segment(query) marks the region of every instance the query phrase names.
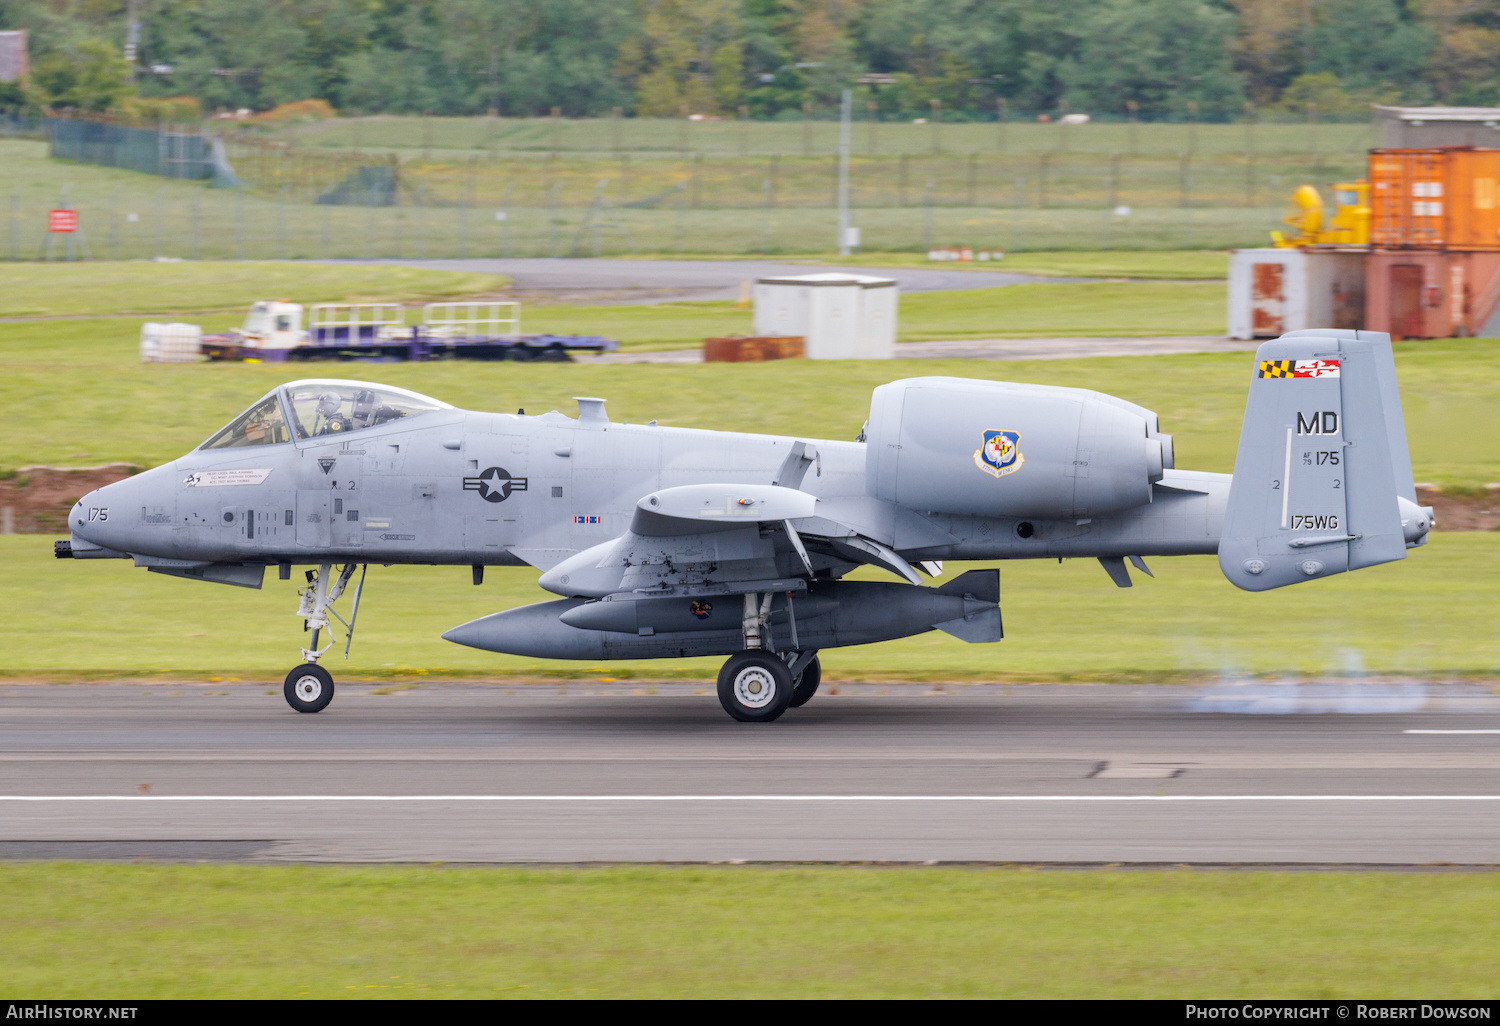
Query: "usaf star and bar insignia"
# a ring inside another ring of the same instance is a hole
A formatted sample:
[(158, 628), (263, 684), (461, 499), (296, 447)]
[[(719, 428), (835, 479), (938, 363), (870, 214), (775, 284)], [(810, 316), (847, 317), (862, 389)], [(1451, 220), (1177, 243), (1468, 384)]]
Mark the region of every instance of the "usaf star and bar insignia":
[(527, 491), (527, 478), (514, 478), (505, 468), (491, 467), (475, 477), (464, 477), (463, 482), (464, 491), (477, 491), (483, 500), (493, 503), (502, 502), (514, 492)]
[(1340, 360), (1263, 360), (1258, 363), (1257, 378), (1340, 378)]

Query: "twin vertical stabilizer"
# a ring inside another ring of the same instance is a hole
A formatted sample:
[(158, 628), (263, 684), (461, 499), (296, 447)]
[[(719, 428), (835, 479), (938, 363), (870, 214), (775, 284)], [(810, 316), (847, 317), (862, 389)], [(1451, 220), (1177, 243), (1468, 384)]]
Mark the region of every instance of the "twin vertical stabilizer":
[(1219, 563), (1228, 580), (1246, 590), (1261, 591), (1404, 558), (1407, 546), (1424, 544), (1432, 510), (1418, 508), (1389, 335), (1381, 333), (1332, 329), (1293, 332), (1261, 345), (1257, 354), (1219, 548)]

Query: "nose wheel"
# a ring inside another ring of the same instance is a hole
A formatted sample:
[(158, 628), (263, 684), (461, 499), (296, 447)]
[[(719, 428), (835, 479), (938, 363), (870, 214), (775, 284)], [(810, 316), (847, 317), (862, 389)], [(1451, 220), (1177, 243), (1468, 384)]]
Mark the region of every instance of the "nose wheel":
[(293, 709), (301, 713), (318, 713), (330, 703), (334, 694), (334, 683), (330, 674), (322, 667), (313, 663), (307, 663), (293, 669), (286, 677), (284, 687), (284, 698)]

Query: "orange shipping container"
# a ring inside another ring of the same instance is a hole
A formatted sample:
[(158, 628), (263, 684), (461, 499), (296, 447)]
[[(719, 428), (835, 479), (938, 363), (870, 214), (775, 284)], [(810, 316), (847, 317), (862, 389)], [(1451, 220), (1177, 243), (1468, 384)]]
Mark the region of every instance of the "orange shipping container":
[(1369, 177), (1371, 184), (1371, 243), (1375, 248), (1468, 251), (1500, 251), (1500, 150), (1468, 147), (1442, 147), (1429, 149), (1397, 149), (1371, 150), (1369, 157)]

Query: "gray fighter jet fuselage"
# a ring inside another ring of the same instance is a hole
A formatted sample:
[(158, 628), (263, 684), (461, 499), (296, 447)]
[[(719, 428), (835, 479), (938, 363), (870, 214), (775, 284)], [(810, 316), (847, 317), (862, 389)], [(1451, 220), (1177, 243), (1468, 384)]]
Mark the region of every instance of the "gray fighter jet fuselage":
[[(160, 574), (259, 588), (267, 566), (313, 565), (299, 607), (313, 639), (285, 684), (288, 701), (302, 712), (324, 708), (334, 691), (318, 640), (356, 568), (374, 564), (466, 564), (479, 584), (486, 566), (530, 565), (559, 599), (505, 611), (453, 628), (444, 637), (479, 648), (545, 658), (601, 659), (728, 655), (718, 691), (728, 713), (741, 720), (770, 720), (811, 697), (819, 679), (818, 650), (902, 637), (936, 628), (975, 643), (1001, 639), (998, 571), (972, 571), (932, 588), (918, 574), (939, 575), (942, 560), (1096, 557), (1117, 586), (1131, 586), (1127, 561), (1144, 571), (1147, 556), (1217, 554), (1226, 576), (1242, 588), (1260, 590), (1395, 559), (1424, 541), (1432, 513), (1416, 506), (1388, 339), (1363, 333), (1319, 332), (1268, 342), (1259, 355), (1235, 475), (1176, 470), (1171, 442), (1150, 410), (1093, 391), (948, 378), (911, 378), (877, 388), (861, 440), (852, 442), (611, 422), (600, 399), (579, 399), (578, 417), (471, 412), (389, 386), (337, 380), (298, 381), (278, 387), (185, 457), (84, 496), (71, 513), (72, 538), (58, 552), (76, 558), (127, 558)], [(862, 564), (882, 568), (902, 582), (844, 580)]]

